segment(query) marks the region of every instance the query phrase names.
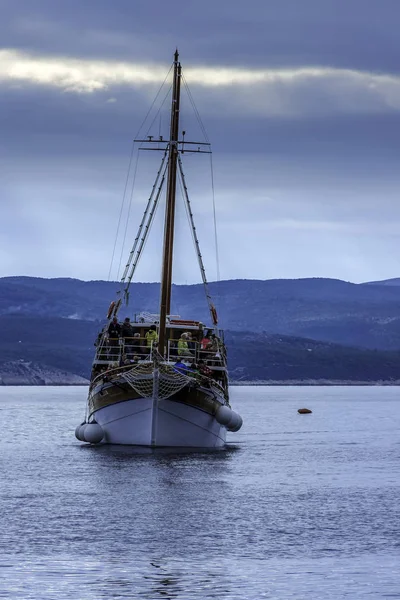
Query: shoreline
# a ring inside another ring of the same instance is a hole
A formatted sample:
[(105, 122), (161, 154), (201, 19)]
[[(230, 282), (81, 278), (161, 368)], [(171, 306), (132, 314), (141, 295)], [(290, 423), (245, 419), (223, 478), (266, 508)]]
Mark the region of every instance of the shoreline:
[(231, 387), (252, 386), (301, 386), (305, 387), (310, 386), (400, 386), (400, 380), (387, 380), (367, 381), (337, 380), (315, 379), (316, 380), (264, 380), (242, 381), (230, 381), (229, 384)]
[[(229, 381), (229, 387), (270, 387), (291, 386), (295, 387), (330, 386), (340, 386), (344, 387), (349, 386), (400, 386), (400, 379), (392, 381), (390, 380), (364, 381), (338, 380), (329, 380), (323, 379), (319, 380), (260, 380), (238, 381)], [(0, 387), (88, 387), (90, 383), (70, 383), (66, 382), (48, 383), (17, 382), (13, 383), (0, 383)]]
[(17, 383), (0, 383), (0, 388), (3, 387), (88, 387), (90, 383), (66, 383), (68, 382), (63, 383), (57, 382), (47, 383), (15, 382)]

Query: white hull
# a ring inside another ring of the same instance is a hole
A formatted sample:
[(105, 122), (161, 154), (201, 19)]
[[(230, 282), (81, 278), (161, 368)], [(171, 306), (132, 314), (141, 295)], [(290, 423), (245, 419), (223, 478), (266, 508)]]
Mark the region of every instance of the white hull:
[(104, 432), (102, 443), (160, 447), (217, 448), (225, 445), (226, 437), (226, 428), (222, 425), (211, 415), (197, 408), (167, 399), (155, 401), (151, 398), (138, 398), (113, 404), (96, 410), (92, 416), (102, 428)]

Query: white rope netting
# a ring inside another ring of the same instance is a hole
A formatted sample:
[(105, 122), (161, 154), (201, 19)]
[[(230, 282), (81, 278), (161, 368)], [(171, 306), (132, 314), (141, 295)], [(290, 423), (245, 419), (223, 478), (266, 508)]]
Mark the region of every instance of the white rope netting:
[(132, 388), (144, 398), (157, 397), (160, 399), (166, 399), (179, 391), (189, 384), (193, 384), (195, 380), (193, 376), (186, 375), (178, 371), (174, 366), (163, 364), (159, 364), (156, 368), (152, 363), (137, 365), (125, 373), (121, 374), (120, 378), (125, 380)]

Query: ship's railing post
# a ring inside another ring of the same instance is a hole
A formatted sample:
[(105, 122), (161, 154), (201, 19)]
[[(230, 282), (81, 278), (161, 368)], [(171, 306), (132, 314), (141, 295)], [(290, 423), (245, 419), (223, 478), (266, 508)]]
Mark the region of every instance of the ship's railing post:
[(116, 362), (119, 360), (121, 353), (121, 348), (122, 348), (121, 344), (122, 340), (119, 338), (109, 338), (108, 343), (104, 346), (105, 354), (110, 362)]
[(123, 338), (119, 338), (118, 342), (118, 346), (117, 361), (115, 362), (121, 363), (122, 357), (124, 353), (124, 340)]

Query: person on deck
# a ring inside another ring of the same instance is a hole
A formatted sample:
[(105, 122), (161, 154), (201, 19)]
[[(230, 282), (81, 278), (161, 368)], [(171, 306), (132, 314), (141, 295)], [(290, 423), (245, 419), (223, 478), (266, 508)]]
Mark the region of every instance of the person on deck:
[(211, 331), (209, 329), (204, 335), (202, 339), (201, 338), (200, 347), (201, 351), (200, 355), (205, 359), (209, 358), (209, 353), (211, 349), (212, 343), (211, 339), (212, 335)]
[(145, 334), (146, 344), (150, 352), (150, 349), (156, 345), (158, 341), (158, 337), (155, 325), (151, 325), (149, 329)]
[(179, 360), (175, 363), (174, 367), (177, 372), (185, 374), (187, 373), (188, 369), (187, 365), (180, 359), (177, 359)]
[(182, 333), (182, 334), (178, 342), (178, 355), (181, 357), (188, 356), (192, 357), (193, 356), (189, 349), (187, 338), (187, 333)]
[(134, 334), (132, 326), (130, 322), (130, 318), (126, 317), (122, 325), (121, 330), (121, 336), (124, 340), (125, 351), (127, 356), (131, 357), (130, 356), (132, 352), (131, 348), (133, 340), (133, 336)]
[(221, 363), (220, 344), (219, 340), (214, 333), (211, 336), (210, 344), (207, 351), (209, 353), (208, 356), (208, 360), (210, 365), (217, 365)]
[(197, 338), (193, 336), (194, 335), (190, 332), (187, 332), (187, 335), (188, 347), (192, 354), (195, 355), (196, 353), (196, 348)]
[(108, 327), (109, 345), (109, 359), (113, 361), (118, 360), (119, 350), (119, 339), (121, 335), (121, 326), (119, 325), (117, 317), (114, 317)]
[(217, 353), (219, 348), (218, 341), (218, 340), (215, 334), (212, 334), (210, 339), (210, 343), (208, 346), (208, 351), (210, 351), (212, 353)]
[(140, 333), (136, 332), (138, 333), (134, 333), (132, 342), (131, 346), (131, 350), (134, 356), (134, 358), (138, 358), (142, 356), (143, 352), (142, 346), (140, 338)]
[(204, 335), (201, 340), (201, 349), (202, 351), (206, 350), (211, 343), (211, 335), (210, 331), (207, 331)]
[(212, 370), (205, 364), (203, 360), (199, 360), (198, 363), (198, 370), (200, 374), (206, 377), (211, 377), (213, 374)]

